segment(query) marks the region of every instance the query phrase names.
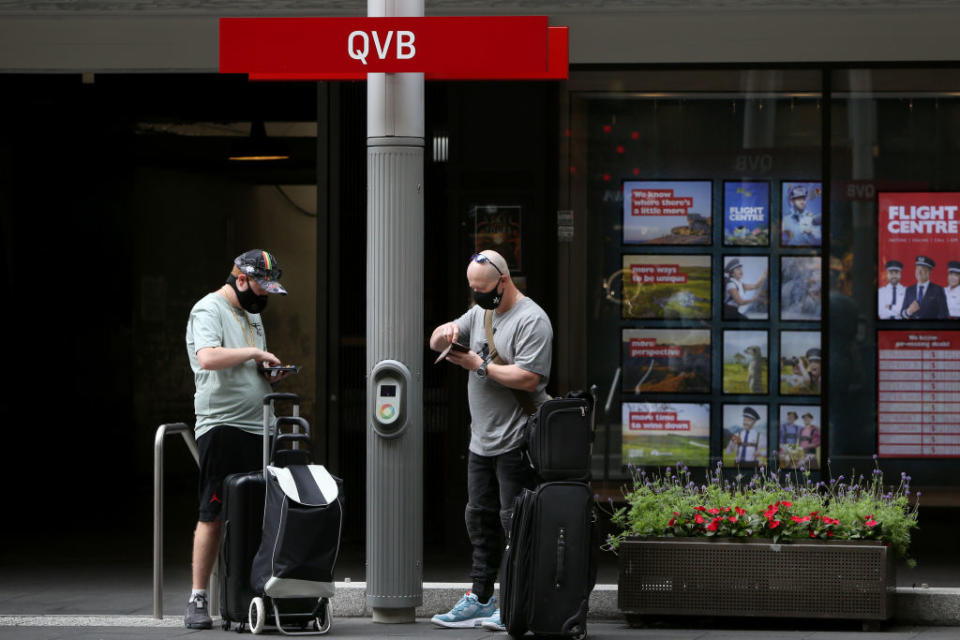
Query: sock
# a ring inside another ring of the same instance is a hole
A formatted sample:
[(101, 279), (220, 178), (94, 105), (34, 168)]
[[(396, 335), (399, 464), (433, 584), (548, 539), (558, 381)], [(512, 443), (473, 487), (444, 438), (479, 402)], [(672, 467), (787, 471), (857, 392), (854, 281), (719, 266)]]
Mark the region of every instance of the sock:
[(193, 589), (187, 603), (193, 602), (197, 596), (201, 596), (207, 599), (207, 593), (206, 589)]
[(477, 596), (478, 600), (481, 604), (488, 604), (493, 594), (493, 585), (479, 582), (474, 582), (471, 590), (473, 594)]

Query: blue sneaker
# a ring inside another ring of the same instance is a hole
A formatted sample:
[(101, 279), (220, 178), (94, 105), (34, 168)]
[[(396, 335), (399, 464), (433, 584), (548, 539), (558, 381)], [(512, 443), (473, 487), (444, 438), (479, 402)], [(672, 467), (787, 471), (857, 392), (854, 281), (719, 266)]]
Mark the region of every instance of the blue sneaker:
[(500, 609), (498, 608), (491, 617), (484, 619), (481, 624), (482, 628), (492, 631), (499, 631), (501, 632), (506, 631), (506, 627), (502, 622), (500, 614)]
[(492, 596), (488, 603), (480, 603), (476, 595), (468, 591), (448, 613), (435, 615), (431, 618), (431, 622), (443, 627), (452, 628), (479, 628), (483, 620), (498, 612), (496, 596)]

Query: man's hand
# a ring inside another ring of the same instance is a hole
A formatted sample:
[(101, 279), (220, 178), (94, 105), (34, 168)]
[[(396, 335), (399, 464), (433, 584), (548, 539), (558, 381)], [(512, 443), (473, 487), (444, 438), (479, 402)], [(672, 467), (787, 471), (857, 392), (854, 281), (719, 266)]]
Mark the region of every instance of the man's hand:
[(441, 351), (454, 342), (456, 342), (459, 336), (459, 327), (456, 322), (448, 322), (436, 328), (430, 338), (430, 348), (436, 351)]
[(917, 301), (913, 301), (910, 306), (906, 309), (906, 313), (911, 316), (917, 313), (920, 307), (919, 303)]
[(273, 354), (262, 350), (257, 350), (259, 351), (253, 356), (257, 363), (260, 367), (275, 366), (279, 366), (283, 363)]
[(469, 371), (476, 371), (483, 363), (483, 359), (473, 351), (461, 352), (452, 351), (447, 355), (446, 360), (463, 368)]

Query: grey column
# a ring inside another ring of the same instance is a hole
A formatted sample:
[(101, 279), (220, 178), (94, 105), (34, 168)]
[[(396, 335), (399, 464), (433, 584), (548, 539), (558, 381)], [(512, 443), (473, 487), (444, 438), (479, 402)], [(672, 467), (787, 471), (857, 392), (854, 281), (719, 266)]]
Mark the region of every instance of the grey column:
[[(369, 381), (377, 364), (390, 359), (403, 364), (410, 373), (405, 395), (405, 426), (396, 437), (385, 437), (375, 430), (371, 401), (367, 402), (366, 598), (375, 622), (415, 622), (415, 608), (422, 604), (423, 421), (422, 374), (424, 341), (423, 318), (423, 223), (424, 74), (368, 74), (367, 141), (367, 266), (366, 373)], [(368, 0), (368, 16), (423, 16), (423, 0)], [(374, 393), (370, 383), (367, 394)]]

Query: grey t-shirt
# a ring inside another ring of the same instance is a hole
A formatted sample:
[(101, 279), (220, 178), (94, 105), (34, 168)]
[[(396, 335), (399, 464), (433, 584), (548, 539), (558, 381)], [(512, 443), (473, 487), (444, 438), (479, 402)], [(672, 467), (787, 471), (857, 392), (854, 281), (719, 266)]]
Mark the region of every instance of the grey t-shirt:
[[(547, 398), (546, 391), (552, 359), (552, 326), (546, 313), (531, 298), (523, 297), (502, 315), (494, 311), (493, 323), (495, 348), (504, 362), (541, 375), (541, 382), (532, 396), (535, 405), (539, 407)], [(496, 456), (521, 446), (526, 417), (511, 389), (487, 377), (482, 379), (471, 371), (468, 382), (468, 397), (472, 421), (470, 451), (481, 456)], [(484, 325), (484, 309), (475, 305), (456, 320), (460, 334), (459, 342), (469, 345), (470, 349), (486, 359), (489, 353)]]
[(233, 308), (221, 294), (214, 292), (207, 295), (195, 304), (188, 319), (186, 334), (186, 345), (196, 384), (195, 403), (195, 436), (199, 437), (217, 425), (231, 425), (256, 434), (262, 434), (263, 414), (263, 397), (271, 391), (271, 386), (259, 371), (257, 363), (252, 359), (234, 367), (214, 371), (204, 370), (199, 365), (196, 352), (204, 347), (248, 348), (251, 336), (256, 347), (266, 351), (265, 333), (259, 314), (249, 314), (242, 310)]

